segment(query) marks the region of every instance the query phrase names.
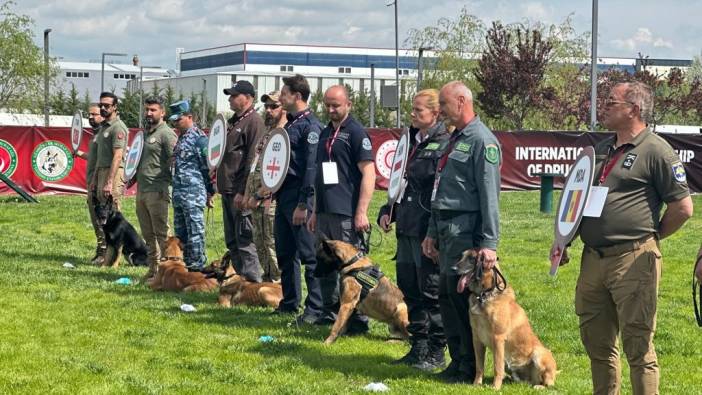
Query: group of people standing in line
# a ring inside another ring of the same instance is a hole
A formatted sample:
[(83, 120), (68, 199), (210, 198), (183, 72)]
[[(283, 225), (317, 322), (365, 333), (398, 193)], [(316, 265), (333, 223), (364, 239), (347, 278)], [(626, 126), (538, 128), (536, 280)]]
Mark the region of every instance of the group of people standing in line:
[[(339, 275), (315, 277), (317, 239), (324, 238), (346, 241), (363, 250), (363, 233), (370, 229), (368, 209), (376, 183), (371, 141), (363, 126), (351, 115), (352, 104), (344, 86), (332, 86), (324, 93), (324, 107), (331, 121), (323, 126), (308, 105), (311, 89), (304, 75), (284, 76), (282, 89), (261, 96), (265, 114), (263, 119), (255, 109), (256, 93), (249, 81), (239, 81), (224, 92), (235, 115), (229, 119), (224, 154), (213, 186), (206, 160), (207, 136), (196, 126), (187, 100), (169, 106), (177, 134), (164, 123), (165, 104), (155, 98), (146, 100), (145, 146), (137, 172), (137, 216), (149, 250), (149, 276), (154, 274), (168, 230), (168, 204), (173, 200), (175, 233), (185, 244), (185, 263), (194, 270), (206, 264), (203, 209), (211, 205), (214, 192), (221, 194), (226, 246), (238, 273), (251, 282), (281, 281), (284, 296), (274, 314), (296, 314), (295, 323), (321, 325), (334, 323), (339, 306)], [(459, 277), (453, 267), (466, 249), (475, 249), (485, 271), (496, 265), (499, 237), (499, 207), (501, 152), (499, 141), (474, 112), (472, 92), (460, 81), (452, 81), (441, 88), (420, 90), (413, 98), (405, 190), (397, 203), (382, 207), (376, 222), (386, 233), (395, 222), (397, 238), (396, 277), (409, 311), (410, 351), (397, 361), (427, 371), (444, 368), (437, 376), (446, 382), (471, 383), (476, 372), (467, 295), (456, 290)], [(609, 188), (601, 217), (583, 220), (580, 235), (585, 244), (576, 300), (583, 344), (590, 358), (594, 393), (618, 393), (621, 384), (616, 338), (621, 333), (635, 394), (658, 393), (658, 366), (652, 342), (660, 266), (659, 240), (675, 232), (693, 214), (683, 166), (670, 146), (646, 128), (654, 105), (651, 89), (640, 82), (615, 85), (606, 104), (605, 125), (617, 134), (596, 147), (595, 184)], [(110, 93), (102, 93), (100, 103), (90, 108), (89, 120), (95, 131), (88, 157), (88, 204), (95, 195), (100, 201), (111, 195), (117, 204), (124, 189), (123, 160), (127, 130), (117, 113), (118, 98)], [(261, 188), (261, 152), (272, 132), (283, 129), (290, 139), (290, 166), (282, 186), (273, 196)], [(354, 313), (347, 334), (368, 332), (368, 318)], [(99, 227), (93, 222), (98, 242), (94, 263), (101, 263), (104, 248)], [(303, 302), (301, 281), (303, 265), (307, 294)], [(446, 345), (451, 359), (447, 367), (444, 355)], [(552, 251), (552, 255), (566, 255), (566, 251)]]

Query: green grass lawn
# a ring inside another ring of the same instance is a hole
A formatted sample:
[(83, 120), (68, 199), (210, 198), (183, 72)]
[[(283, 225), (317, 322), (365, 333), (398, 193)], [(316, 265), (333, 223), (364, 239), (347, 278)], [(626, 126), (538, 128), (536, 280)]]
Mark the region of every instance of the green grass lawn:
[[(369, 336), (342, 337), (329, 348), (322, 344), (329, 328), (289, 326), (290, 317), (273, 316), (267, 309), (239, 307), (224, 309), (216, 305), (216, 293), (193, 294), (153, 293), (144, 284), (118, 285), (113, 282), (126, 275), (136, 282), (146, 269), (123, 266), (117, 270), (94, 268), (87, 263), (93, 253), (94, 239), (83, 197), (40, 197), (40, 204), (19, 203), (15, 197), (2, 196), (0, 204), (0, 393), (164, 393), (319, 394), (358, 393), (370, 382), (383, 382), (396, 394), (494, 393), (490, 388), (441, 384), (428, 374), (388, 363), (407, 352), (407, 344), (387, 342), (387, 326), (373, 322)], [(555, 387), (547, 393), (579, 394), (591, 392), (589, 364), (579, 338), (573, 303), (581, 246), (578, 240), (571, 249), (572, 263), (562, 268), (556, 278), (549, 277), (547, 255), (553, 237), (552, 216), (538, 212), (538, 192), (514, 192), (501, 194), (502, 238), (498, 253), (505, 274), (539, 337), (553, 351), (561, 372)], [(656, 343), (662, 373), (661, 394), (702, 394), (702, 330), (696, 327), (692, 311), (690, 283), (693, 259), (699, 247), (702, 221), (696, 216), (679, 232), (663, 243), (664, 268), (660, 291)], [(394, 234), (373, 233), (371, 257), (394, 279)], [(210, 260), (224, 252), (221, 213), (216, 208), (213, 225), (208, 226), (207, 247)], [(532, 389), (524, 384), (507, 383), (501, 392), (508, 394), (532, 393)], [(124, 213), (133, 224), (137, 224), (133, 199), (125, 199)], [(386, 194), (377, 192), (370, 215), (373, 222)], [(194, 304), (196, 313), (182, 313), (178, 307), (183, 303)], [(625, 362), (623, 393), (631, 393)], [(262, 334), (276, 337), (273, 343), (259, 343)], [(64, 261), (77, 265), (76, 269), (63, 269)], [(488, 382), (492, 382), (492, 367), (487, 367)], [(702, 199), (695, 197), (695, 205), (702, 208)]]

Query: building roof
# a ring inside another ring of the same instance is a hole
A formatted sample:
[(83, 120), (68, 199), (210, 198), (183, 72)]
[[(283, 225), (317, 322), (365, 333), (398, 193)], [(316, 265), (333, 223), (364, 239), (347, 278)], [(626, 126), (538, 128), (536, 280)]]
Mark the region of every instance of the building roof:
[[(101, 71), (102, 67), (102, 63), (88, 62), (82, 62), (60, 61), (58, 63), (60, 70), (78, 70)], [(109, 63), (105, 62), (105, 72), (131, 72), (140, 73), (140, 66), (135, 66), (130, 63), (129, 64)], [(144, 73), (161, 73), (166, 74), (167, 70), (163, 68), (144, 67), (143, 69)]]

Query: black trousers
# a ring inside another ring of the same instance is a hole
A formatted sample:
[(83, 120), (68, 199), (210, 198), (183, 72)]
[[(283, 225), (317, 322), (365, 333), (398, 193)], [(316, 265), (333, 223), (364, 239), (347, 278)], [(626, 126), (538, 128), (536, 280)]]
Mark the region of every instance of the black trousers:
[(234, 194), (224, 194), (222, 197), (222, 206), (224, 227), (225, 243), (231, 255), (237, 273), (245, 278), (249, 281), (261, 283), (262, 279), (261, 270), (255, 245), (253, 238), (253, 223), (250, 210), (242, 211), (238, 209), (234, 206)]
[(292, 216), (297, 204), (298, 189), (278, 191), (277, 202), (274, 224), (274, 232), (276, 253), (281, 274), (281, 283), (283, 291), (283, 298), (278, 308), (282, 310), (294, 311), (298, 309), (302, 297), (301, 274), (301, 263), (305, 266), (304, 276), (307, 289), (307, 296), (305, 300), (305, 313), (315, 315), (321, 315), (323, 306), (320, 282), (314, 275), (316, 264), (315, 237), (304, 225), (293, 225)]
[(408, 308), (409, 322), (408, 330), (413, 340), (428, 340), (433, 345), (439, 347), (445, 346), (446, 342), (439, 304), (439, 266), (421, 253), (421, 240), (418, 238), (399, 235), (397, 239), (397, 254), (396, 269), (398, 286), (403, 293), (405, 302)]
[(444, 326), (449, 353), (451, 357), (451, 364), (458, 367), (459, 370), (472, 378), (475, 374), (475, 354), (472, 339), (472, 330), (469, 319), (469, 310), (468, 291), (459, 294), (457, 291), (457, 286), (460, 276), (454, 274), (443, 272), (439, 278), (439, 303)]

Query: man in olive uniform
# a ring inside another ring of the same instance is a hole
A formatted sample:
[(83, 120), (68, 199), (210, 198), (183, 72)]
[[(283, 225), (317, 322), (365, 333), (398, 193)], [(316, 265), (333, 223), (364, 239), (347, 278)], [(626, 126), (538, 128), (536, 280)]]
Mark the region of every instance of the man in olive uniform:
[(177, 137), (173, 130), (164, 121), (165, 110), (163, 100), (159, 97), (153, 97), (145, 99), (145, 115), (146, 125), (142, 155), (135, 175), (137, 184), (136, 211), (142, 234), (148, 249), (148, 255), (149, 269), (146, 275), (147, 278), (154, 275), (169, 232), (169, 205), (170, 201), (169, 188), (171, 180), (170, 162)]
[[(599, 217), (583, 217), (579, 231), (584, 245), (575, 295), (575, 311), (579, 318), (581, 339), (590, 360), (594, 394), (620, 394), (621, 372), (617, 337), (621, 334), (621, 342), (629, 364), (632, 394), (659, 394), (659, 367), (653, 341), (656, 324), (656, 310), (658, 287), (661, 275), (661, 254), (658, 241), (675, 233), (693, 213), (693, 207), (686, 180), (685, 169), (678, 156), (666, 141), (653, 133), (647, 126), (653, 115), (653, 94), (650, 87), (639, 82), (617, 84), (613, 87), (605, 104), (604, 125), (617, 134), (595, 146), (596, 163), (594, 186), (607, 189), (603, 208)], [(561, 253), (554, 247), (552, 251), (552, 259)], [(665, 202), (666, 209), (661, 217), (661, 209)]]
[(475, 360), (469, 316), (468, 294), (457, 292), (458, 275), (452, 267), (461, 257), (464, 250), (476, 249), (486, 271), (492, 269), (497, 259), (496, 253), (499, 237), (500, 150), (498, 140), (474, 113), (471, 91), (461, 82), (454, 81), (445, 85), (440, 92), (440, 111), (447, 122), (456, 127), (449, 140), (448, 146), (438, 163), (431, 208), (432, 212), (426, 237), (422, 243), (423, 252), (427, 256), (438, 261), (440, 267), (439, 290), (439, 303), (451, 360), (450, 365), (439, 374), (440, 378), (449, 382), (472, 382), (475, 375)]
[(246, 208), (244, 200), (247, 179), (250, 172), (250, 167), (254, 161), (256, 144), (260, 137), (265, 131), (265, 127), (262, 117), (255, 111), (254, 104), (256, 94), (253, 86), (250, 82), (244, 80), (236, 82), (231, 88), (223, 90), (224, 94), (229, 95), (230, 108), (236, 113), (228, 120), (228, 130), (223, 157), (217, 171), (217, 191), (222, 194), (222, 207), (224, 224), (225, 242), (231, 256), (237, 272), (248, 281), (257, 282), (262, 282), (261, 270), (255, 245), (253, 239), (253, 223), (250, 209)]
[(101, 129), (101, 124), (104, 120), (100, 113), (100, 107), (96, 104), (91, 104), (88, 110), (88, 119), (93, 131), (93, 136), (89, 141), (89, 150), (87, 153), (80, 150), (76, 151), (75, 155), (87, 161), (86, 170), (87, 203), (92, 226), (97, 240), (95, 255), (91, 260), (91, 264), (100, 265), (104, 260), (104, 255), (106, 248), (104, 234), (101, 227), (97, 221), (93, 199), (96, 195), (96, 187), (93, 179), (95, 171), (97, 156), (97, 139)]
[(281, 273), (279, 269), (275, 250), (274, 229), (274, 224), (276, 205), (275, 201), (269, 192), (259, 193), (262, 185), (262, 165), (263, 149), (274, 130), (282, 130), (287, 122), (286, 112), (279, 101), (280, 91), (274, 91), (262, 96), (260, 100), (264, 103), (265, 115), (264, 121), (267, 130), (258, 141), (256, 148), (256, 163), (251, 164), (251, 173), (248, 177), (246, 191), (247, 199), (247, 208), (251, 209), (254, 226), (254, 240), (261, 267), (263, 272), (263, 282), (280, 281)]
[(128, 129), (118, 114), (118, 97), (110, 92), (103, 92), (100, 96), (100, 113), (104, 120), (102, 127), (96, 141), (97, 145), (96, 170), (93, 177), (97, 192), (98, 199), (102, 204), (106, 201), (108, 196), (112, 196), (114, 203), (119, 211), (121, 206), (120, 201), (124, 191), (124, 156), (128, 135)]

